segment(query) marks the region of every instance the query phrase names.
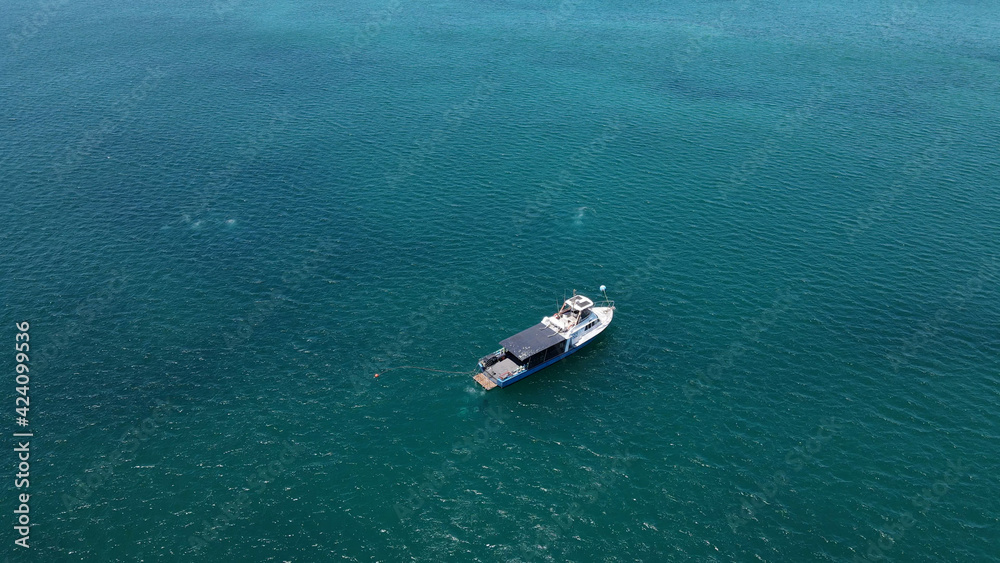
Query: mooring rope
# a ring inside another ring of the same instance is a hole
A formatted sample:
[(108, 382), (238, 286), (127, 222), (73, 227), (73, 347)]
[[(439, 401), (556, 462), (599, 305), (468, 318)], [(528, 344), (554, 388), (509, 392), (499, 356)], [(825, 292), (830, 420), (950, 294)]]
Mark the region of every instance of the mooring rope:
[(375, 373), (374, 377), (377, 378), (382, 374), (390, 371), (402, 369), (413, 369), (433, 372), (453, 374), (474, 374), (478, 372), (474, 370), (472, 371), (467, 370), (463, 371), (451, 371), (415, 366), (399, 366), (388, 368), (378, 373)]

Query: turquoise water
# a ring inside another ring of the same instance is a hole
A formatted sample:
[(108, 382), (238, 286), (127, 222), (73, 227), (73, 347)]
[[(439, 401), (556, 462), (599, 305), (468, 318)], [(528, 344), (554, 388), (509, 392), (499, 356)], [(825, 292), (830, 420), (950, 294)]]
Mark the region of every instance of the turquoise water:
[[(17, 2), (5, 9), (0, 59), (4, 338), (15, 340), (15, 321), (31, 323), (31, 548), (13, 546), (15, 453), (6, 457), (4, 548), (12, 561), (683, 561), (997, 561), (998, 528), (1000, 257), (1000, 4), (974, 1), (645, 3), (621, 1), (407, 2)], [(467, 372), (502, 339), (537, 322), (574, 289), (595, 298), (602, 283), (618, 305), (614, 324), (589, 348), (507, 389), (485, 392), (467, 375), (387, 368), (404, 365)], [(14, 404), (13, 375), (4, 391)]]

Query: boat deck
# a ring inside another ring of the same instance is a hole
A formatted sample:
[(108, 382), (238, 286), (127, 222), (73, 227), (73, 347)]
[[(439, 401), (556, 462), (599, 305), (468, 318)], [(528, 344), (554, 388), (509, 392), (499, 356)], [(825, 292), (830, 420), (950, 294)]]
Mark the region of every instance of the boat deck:
[(505, 358), (485, 370), (495, 379), (502, 379), (511, 373), (517, 371), (521, 366), (508, 358)]

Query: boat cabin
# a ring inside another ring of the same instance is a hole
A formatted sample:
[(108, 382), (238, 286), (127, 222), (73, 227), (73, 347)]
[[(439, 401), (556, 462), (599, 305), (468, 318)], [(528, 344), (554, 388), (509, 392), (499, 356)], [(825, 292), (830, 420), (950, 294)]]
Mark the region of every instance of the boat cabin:
[(563, 305), (557, 313), (551, 317), (545, 317), (541, 323), (547, 325), (560, 332), (567, 333), (577, 326), (582, 320), (586, 319), (590, 316), (594, 302), (590, 299), (582, 295), (575, 295), (565, 301)]

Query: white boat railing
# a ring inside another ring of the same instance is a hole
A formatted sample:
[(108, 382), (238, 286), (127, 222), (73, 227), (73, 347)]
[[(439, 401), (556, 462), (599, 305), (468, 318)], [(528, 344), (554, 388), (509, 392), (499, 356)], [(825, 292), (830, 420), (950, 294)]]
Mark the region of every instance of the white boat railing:
[(498, 378), (502, 380), (506, 380), (507, 379), (523, 372), (526, 368), (522, 365), (516, 370), (504, 373), (499, 375)]

